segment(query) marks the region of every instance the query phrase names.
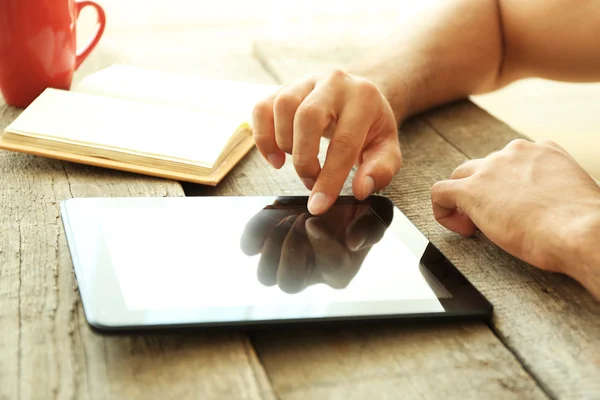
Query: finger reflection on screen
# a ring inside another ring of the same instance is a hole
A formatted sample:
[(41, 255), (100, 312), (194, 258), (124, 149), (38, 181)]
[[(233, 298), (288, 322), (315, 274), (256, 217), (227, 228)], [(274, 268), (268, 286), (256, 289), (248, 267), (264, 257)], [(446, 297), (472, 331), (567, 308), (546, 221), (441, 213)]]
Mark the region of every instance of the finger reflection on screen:
[(373, 204), (365, 203), (335, 205), (325, 214), (318, 216), (311, 215), (304, 206), (283, 206), (276, 204), (266, 207), (259, 212), (246, 224), (241, 240), (241, 247), (245, 254), (251, 256), (260, 254), (257, 269), (257, 278), (265, 286), (277, 285), (283, 291), (290, 294), (300, 292), (310, 285), (323, 283), (335, 289), (345, 288), (356, 275), (371, 247), (380, 241), (391, 221), (392, 209), (391, 202), (375, 202), (376, 213), (372, 208)]

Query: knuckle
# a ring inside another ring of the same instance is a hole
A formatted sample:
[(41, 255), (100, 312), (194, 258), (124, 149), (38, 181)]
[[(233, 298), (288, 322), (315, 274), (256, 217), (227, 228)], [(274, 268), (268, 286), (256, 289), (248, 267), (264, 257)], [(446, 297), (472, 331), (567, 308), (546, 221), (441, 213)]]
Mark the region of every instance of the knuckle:
[[(486, 155), (485, 159), (489, 159), (493, 158), (498, 155), (498, 153), (501, 151), (493, 151)], [(504, 148), (503, 150), (505, 150)]]
[(470, 198), (472, 193), (479, 193), (481, 190), (481, 186), (480, 188), (481, 181), (487, 179), (484, 172), (478, 172), (473, 175), (463, 180), (462, 181), (460, 187), (462, 190), (462, 196), (466, 198)]
[(253, 133), (253, 138), (255, 142), (258, 147), (263, 147), (269, 145), (274, 142), (274, 137), (267, 132), (254, 130)]
[(401, 155), (399, 155), (399, 156), (396, 160), (395, 172), (394, 175), (399, 171), (402, 169), (403, 165), (403, 159)]
[(309, 157), (301, 155), (295, 155), (293, 158), (293, 163), (294, 167), (298, 173), (302, 172), (306, 172), (310, 171), (315, 164), (315, 160), (313, 157)]
[(473, 166), (473, 160), (466, 160), (457, 167), (455, 168), (451, 174), (451, 179), (455, 179), (460, 176), (462, 176), (464, 172)]
[(461, 166), (460, 166), (453, 170), (453, 171), (450, 176), (451, 179), (457, 179), (458, 175), (459, 177), (461, 173)]
[(276, 141), (277, 147), (278, 147), (284, 152), (290, 154), (292, 154), (293, 150), (293, 144), (288, 142), (286, 139), (280, 137), (276, 137)]
[(395, 150), (393, 158), (394, 162), (394, 175), (402, 168), (403, 164), (403, 159), (401, 150), (399, 146), (397, 146)]
[(520, 151), (528, 148), (531, 144), (532, 143), (524, 139), (520, 139), (515, 139), (510, 142), (509, 143), (505, 148)]
[(433, 184), (430, 191), (431, 203), (433, 204), (437, 204), (443, 200), (449, 192), (448, 186), (446, 181), (438, 181)]
[(351, 153), (353, 154), (356, 150), (356, 146), (353, 134), (349, 132), (336, 132), (336, 133), (331, 141), (330, 146), (334, 147), (337, 151), (345, 153)]
[(496, 179), (496, 171), (504, 169), (494, 165), (483, 165), (474, 173), (467, 179), (465, 179), (465, 185), (472, 186), (479, 182), (483, 182), (490, 181)]
[(362, 98), (366, 100), (374, 99), (380, 96), (380, 93), (377, 87), (371, 82), (367, 80), (363, 79), (358, 79), (355, 83), (355, 88)]
[(465, 161), (453, 170), (450, 176), (453, 180), (454, 179), (458, 176), (459, 176), (462, 170), (467, 167), (468, 163), (468, 161)]
[(324, 108), (318, 104), (314, 103), (313, 104), (301, 105), (298, 109), (296, 115), (297, 118), (302, 121), (311, 121), (320, 122), (326, 119), (327, 113)]
[(384, 179), (384, 181), (386, 185), (390, 183), (398, 172), (402, 167), (402, 154), (398, 145), (393, 152), (389, 163), (382, 163), (381, 166), (380, 176)]
[(274, 106), (273, 106), (275, 110), (288, 110), (292, 109), (297, 108), (301, 101), (298, 95), (288, 92), (283, 92), (276, 96), (274, 102)]
[(255, 140), (255, 144), (258, 149), (266, 153), (270, 153), (271, 152), (277, 147), (275, 141), (270, 139), (266, 137), (256, 137)]
[(318, 176), (318, 180), (322, 185), (322, 187), (332, 190), (336, 189), (336, 186), (340, 184), (338, 182), (346, 178), (348, 176), (340, 176), (342, 175), (338, 170), (337, 173), (328, 170), (322, 170)]
[(519, 144), (516, 144), (517, 148), (511, 148), (509, 143), (504, 149), (489, 154), (482, 165), (482, 169), (486, 169), (485, 167), (490, 165), (503, 164), (511, 161), (515, 155), (514, 152), (519, 150)]
[(557, 147), (558, 145), (557, 143), (551, 140), (540, 140), (542, 141), (538, 141), (538, 143), (543, 144), (548, 146)]
[(446, 181), (437, 181), (432, 185), (431, 189), (431, 193), (432, 199), (434, 199), (440, 196), (447, 191), (447, 188)]
[(330, 72), (329, 77), (332, 81), (341, 81), (345, 80), (349, 78), (349, 76), (346, 72), (341, 69), (337, 68), (335, 68)]
[(473, 159), (469, 159), (464, 161), (463, 161), (456, 169), (468, 167), (474, 164), (475, 160)]
[(258, 102), (257, 102), (253, 109), (253, 115), (255, 118), (262, 119), (267, 118), (271, 115), (272, 111), (272, 107), (270, 102), (267, 100), (262, 100)]
[(551, 140), (543, 140), (536, 143), (540, 144), (545, 147), (548, 148), (561, 152), (565, 151), (564, 150), (559, 144)]
[(399, 167), (398, 169), (396, 169), (396, 165), (392, 166), (393, 165), (382, 165), (381, 167), (380, 176), (382, 179), (381, 185), (386, 185), (390, 183), (391, 182), (398, 171)]
[(459, 183), (452, 180), (442, 180), (437, 182), (432, 185), (431, 190), (431, 200), (435, 203), (439, 200), (446, 198), (459, 198), (463, 199), (469, 197), (468, 194), (472, 187), (472, 178), (467, 178)]

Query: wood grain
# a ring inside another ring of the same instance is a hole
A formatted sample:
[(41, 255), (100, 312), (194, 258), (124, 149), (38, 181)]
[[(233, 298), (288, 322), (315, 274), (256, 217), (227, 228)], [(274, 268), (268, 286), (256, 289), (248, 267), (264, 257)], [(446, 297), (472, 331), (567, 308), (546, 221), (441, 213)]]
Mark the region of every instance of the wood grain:
[(267, 333), (260, 335), (255, 339), (256, 347), (271, 377), (271, 382), (280, 399), (365, 399), (369, 398), (386, 399), (432, 399), (451, 398), (478, 399), (486, 397), (508, 399), (531, 399), (546, 398), (529, 375), (519, 368), (513, 357), (489, 331), (485, 325), (478, 323), (467, 323), (452, 325), (434, 325), (427, 328), (412, 326), (371, 326), (352, 329), (308, 330), (282, 335)]
[[(506, 254), (482, 236), (469, 239), (458, 237), (439, 226), (433, 219), (430, 203), (430, 187), (436, 181), (447, 178), (454, 168), (469, 158), (481, 157), (501, 148), (510, 141), (521, 136), (471, 103), (464, 101), (438, 108), (413, 119), (402, 127), (401, 138), (405, 165), (390, 186), (383, 191), (468, 278), (495, 306), (494, 319), (492, 329), (547, 394), (559, 398), (595, 398), (600, 392), (600, 306), (579, 284), (564, 276), (540, 271)], [(332, 52), (316, 44), (305, 51), (302, 46), (293, 50), (294, 57), (292, 62), (282, 55), (292, 52), (287, 45), (280, 46), (272, 41), (255, 44), (255, 54), (265, 58), (264, 62), (281, 80), (288, 81), (322, 67), (324, 59), (332, 59)], [(338, 62), (330, 63), (329, 67), (347, 62), (350, 44), (337, 46), (345, 49)], [(323, 55), (314, 63), (313, 58), (320, 48)]]
[[(285, 83), (309, 74), (322, 72), (342, 67), (366, 54), (368, 44), (358, 41), (354, 37), (351, 42), (329, 37), (322, 37), (308, 44), (304, 41), (288, 41), (284, 42), (264, 40), (253, 42), (252, 53), (259, 60), (263, 66), (273, 77), (278, 83)], [(311, 46), (313, 42), (316, 46)]]
[[(2, 210), (0, 217), (0, 366), (0, 399), (73, 398), (81, 399), (130, 398), (213, 398), (272, 399), (273, 395), (269, 382), (248, 338), (242, 333), (189, 335), (179, 334), (148, 336), (103, 336), (90, 331), (84, 316), (59, 213), (59, 202), (70, 197), (109, 196), (184, 196), (180, 183), (166, 180), (2, 151), (0, 155), (0, 203)], [(117, 49), (100, 45), (83, 65), (75, 79), (114, 63), (128, 61)], [(18, 116), (19, 111), (0, 102), (0, 130)], [(217, 62), (213, 68), (213, 74), (228, 74)]]
[(511, 129), (508, 125), (495, 118), (484, 110), (465, 100), (432, 110), (423, 114), (421, 118), (428, 122), (431, 127), (468, 158), (481, 158), (504, 147), (511, 141), (518, 138), (528, 139)]

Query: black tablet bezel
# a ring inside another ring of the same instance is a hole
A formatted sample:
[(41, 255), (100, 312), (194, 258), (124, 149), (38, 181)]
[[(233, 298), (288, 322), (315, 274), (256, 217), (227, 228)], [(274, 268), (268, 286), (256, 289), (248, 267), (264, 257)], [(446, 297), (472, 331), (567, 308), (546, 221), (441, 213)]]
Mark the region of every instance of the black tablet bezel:
[[(71, 257), (80, 288), (83, 306), (87, 322), (93, 329), (103, 332), (122, 332), (168, 330), (176, 328), (204, 328), (233, 327), (250, 328), (292, 325), (300, 323), (305, 324), (371, 322), (390, 320), (415, 321), (454, 319), (487, 319), (491, 317), (493, 308), (491, 304), (442, 253), (428, 239), (426, 248), (421, 258), (421, 267), (428, 271), (424, 275), (434, 279), (452, 294), (451, 296), (438, 298), (445, 311), (409, 314), (394, 314), (362, 315), (335, 317), (301, 318), (274, 320), (243, 320), (232, 322), (205, 322), (158, 324), (148, 324), (144, 322), (146, 311), (129, 311), (128, 316), (136, 322), (125, 325), (113, 325), (103, 324), (98, 310), (91, 310), (88, 290), (100, 290), (102, 285), (94, 285), (93, 289), (83, 285), (84, 275), (74, 247), (76, 239), (70, 225), (68, 208), (71, 202), (80, 201), (101, 201), (109, 199), (87, 199), (70, 199), (60, 203), (61, 213)], [(102, 259), (98, 262), (108, 265), (97, 278), (113, 288), (120, 288), (107, 251), (105, 243), (98, 243), (98, 256)], [(373, 211), (382, 210), (381, 202), (387, 202), (398, 209), (388, 198), (380, 196), (372, 196), (362, 202), (351, 196), (340, 196), (334, 204), (339, 205), (369, 205)], [(275, 200), (270, 207), (306, 207), (308, 196), (284, 196), (282, 197), (263, 197)], [(126, 309), (121, 291), (116, 289), (111, 295), (104, 298), (104, 310)], [(390, 215), (378, 215), (382, 222), (389, 227)], [(137, 201), (144, 201), (140, 197)]]

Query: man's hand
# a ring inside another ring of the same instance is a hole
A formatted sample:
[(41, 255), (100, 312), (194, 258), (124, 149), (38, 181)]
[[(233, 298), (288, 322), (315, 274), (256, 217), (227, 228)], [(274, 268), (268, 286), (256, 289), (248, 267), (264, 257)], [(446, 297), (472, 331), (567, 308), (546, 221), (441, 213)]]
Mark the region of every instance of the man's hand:
[(587, 262), (586, 257), (579, 249), (584, 240), (590, 241), (600, 213), (600, 188), (596, 183), (563, 148), (552, 142), (533, 143), (520, 139), (512, 142), (503, 149), (484, 158), (468, 161), (455, 170), (450, 179), (436, 183), (431, 190), (434, 216), (439, 223), (451, 230), (463, 235), (473, 235), (477, 227), (492, 241), (509, 253), (533, 265), (546, 270), (566, 273), (577, 279), (578, 273), (572, 269)]
[[(336, 200), (354, 164), (359, 166), (353, 180), (353, 194), (361, 200), (388, 185), (401, 166), (401, 155), (395, 118), (390, 105), (375, 85), (364, 79), (338, 71), (327, 74), (308, 78), (282, 87), (279, 91), (256, 105), (253, 115), (254, 139), (259, 150), (274, 168), (282, 168), (287, 154), (291, 154), (296, 172), (306, 187), (312, 191), (308, 206), (311, 213), (317, 215), (326, 211)], [(319, 163), (318, 156), (321, 137), (331, 138), (323, 167)]]

